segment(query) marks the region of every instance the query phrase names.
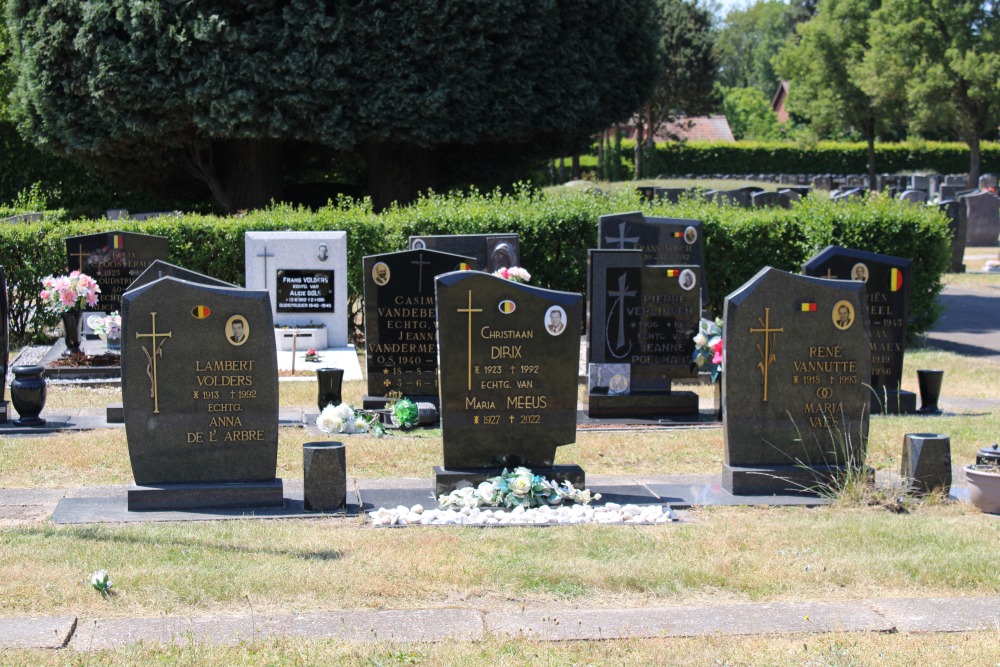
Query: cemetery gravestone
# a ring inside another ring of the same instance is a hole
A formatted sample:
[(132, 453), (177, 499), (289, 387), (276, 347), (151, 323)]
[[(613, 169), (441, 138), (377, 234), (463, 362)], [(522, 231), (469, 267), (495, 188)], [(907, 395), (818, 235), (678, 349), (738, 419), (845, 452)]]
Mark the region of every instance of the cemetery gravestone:
[(475, 258), (478, 266), (491, 273), (503, 268), (509, 268), (513, 266), (520, 266), (519, 239), (518, 234), (464, 234), (460, 235), (430, 235), (409, 237), (409, 248), (413, 250), (430, 249), (462, 256)]
[(907, 187), (908, 190), (917, 190), (927, 192), (930, 188), (930, 180), (928, 176), (920, 175), (914, 175), (910, 177)]
[(344, 231), (285, 232), (245, 232), (245, 257), (246, 285), (248, 289), (268, 291), (273, 307), (274, 325), (281, 327), (321, 327), (325, 335), (326, 345), (312, 343), (307, 345), (318, 349), (328, 347), (346, 347), (348, 343), (347, 264), (347, 235)]
[(231, 288), (235, 288), (239, 286), (160, 260), (156, 260), (132, 282), (131, 289), (148, 284), (165, 277), (172, 277), (189, 282), (205, 285)]
[(802, 267), (805, 275), (828, 279), (860, 281), (866, 285), (868, 319), (870, 330), (870, 344), (872, 359), (870, 385), (873, 393), (871, 402), (872, 412), (895, 414), (910, 414), (916, 412), (916, 394), (901, 389), (908, 320), (908, 307), (912, 274), (912, 260), (834, 246), (829, 246), (808, 260)]
[(768, 266), (724, 300), (725, 321), (723, 387), (725, 458), (722, 487), (736, 495), (758, 495), (808, 493), (829, 478), (844, 474), (850, 468), (863, 465), (868, 429), (870, 390), (865, 386), (871, 376), (871, 355), (863, 282), (835, 281), (793, 275)]
[(961, 214), (959, 201), (951, 200), (942, 200), (937, 206), (943, 212), (948, 220), (948, 228), (952, 235), (951, 242), (952, 257), (950, 271), (954, 273), (964, 273), (966, 269), (964, 263), (965, 241), (966, 233), (965, 218)]
[(928, 193), (924, 190), (919, 190), (911, 189), (902, 192), (897, 196), (900, 200), (912, 203), (926, 203), (928, 198)]
[(434, 279), (437, 275), (454, 271), (475, 269), (476, 259), (432, 250), (411, 250), (370, 256), (363, 258), (366, 361), (367, 367), (367, 394), (363, 400), (365, 409), (384, 408), (387, 402), (404, 396), (416, 402), (427, 402), (438, 405), (437, 367), (437, 343), (435, 317)]
[[(590, 417), (621, 417), (684, 416), (697, 421), (699, 413), (697, 394), (671, 390), (671, 378), (697, 378), (698, 369), (692, 359), (701, 313), (700, 284), (703, 270), (697, 265), (643, 266), (641, 250), (590, 250), (588, 256), (588, 289), (590, 296), (588, 339), (590, 375), (606, 378), (607, 383), (591, 380), (588, 413)], [(614, 372), (605, 366), (625, 365), (627, 372)]]
[(8, 402), (5, 397), (7, 372), (9, 367), (9, 306), (4, 268), (0, 265), (0, 424), (6, 423), (8, 412)]
[(576, 485), (583, 484), (583, 471), (577, 466), (554, 466), (556, 448), (575, 441), (577, 418), (577, 388), (583, 295), (536, 288), (479, 272), (461, 271), (436, 277), (436, 296), (440, 390), (444, 466), (435, 469), (437, 493), (448, 493), (464, 480), (476, 484), (499, 473), (504, 467), (525, 466), (550, 479), (569, 480)]
[(169, 245), (167, 237), (117, 231), (70, 237), (65, 239), (67, 254), (67, 265), (70, 271), (77, 270), (95, 279), (100, 287), (96, 311), (107, 313), (120, 310), (122, 296), (136, 278), (155, 260), (167, 260)]
[(966, 224), (966, 245), (973, 247), (996, 247), (1000, 234), (1000, 197), (988, 192), (979, 192), (964, 197)]
[[(599, 216), (598, 225), (598, 249), (641, 250), (643, 254), (643, 265), (695, 265), (704, 268), (704, 237), (702, 221), (690, 219), (668, 218), (647, 218), (639, 211)], [(707, 282), (703, 274), (701, 282), (701, 296), (703, 304), (707, 304), (709, 299)]]
[(271, 308), (267, 292), (202, 285), (167, 277), (127, 291), (123, 298), (122, 384), (126, 434), (135, 484), (128, 491), (129, 510), (283, 506), (282, 482), (276, 476), (278, 417), (277, 363)]
[(980, 175), (978, 183), (979, 189), (984, 191), (995, 192), (998, 186), (998, 178), (996, 174), (988, 173)]

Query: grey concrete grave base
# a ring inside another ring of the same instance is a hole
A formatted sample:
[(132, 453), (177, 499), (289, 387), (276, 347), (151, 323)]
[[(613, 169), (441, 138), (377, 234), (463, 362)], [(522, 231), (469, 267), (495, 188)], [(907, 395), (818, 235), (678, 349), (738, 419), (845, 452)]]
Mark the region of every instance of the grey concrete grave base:
[(241, 509), (282, 507), (284, 503), (282, 479), (270, 480), (272, 481), (229, 483), (203, 483), (144, 485), (131, 485), (126, 493), (129, 511), (209, 509)]
[(341, 609), (296, 613), (264, 614), (244, 613), (223, 615), (116, 618), (79, 618), (71, 616), (0, 618), (0, 649), (56, 649), (64, 647), (77, 652), (118, 649), (139, 644), (185, 646), (198, 644), (233, 645), (242, 642), (271, 641), (278, 638), (359, 642), (399, 642), (480, 641), (487, 639), (523, 638), (540, 641), (595, 640), (678, 637), (814, 634), (831, 632), (894, 633), (995, 632), (1000, 625), (1000, 597), (905, 598), (846, 600), (801, 600), (769, 603), (695, 604), (656, 607), (584, 609), (547, 605), (543, 608), (441, 608), (398, 610)]

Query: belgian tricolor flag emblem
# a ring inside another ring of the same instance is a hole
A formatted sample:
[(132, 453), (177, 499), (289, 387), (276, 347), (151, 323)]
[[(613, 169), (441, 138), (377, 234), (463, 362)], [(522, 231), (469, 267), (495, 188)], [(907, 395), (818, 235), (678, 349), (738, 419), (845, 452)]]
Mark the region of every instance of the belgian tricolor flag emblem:
[(674, 269), (668, 269), (667, 272), (667, 277), (669, 278), (673, 278), (679, 276), (680, 272), (680, 270)]
[(467, 271), (472, 270), (472, 268), (470, 264), (463, 262), (461, 263), (460, 263), (456, 266), (455, 270), (460, 271)]
[(676, 238), (683, 238), (684, 236), (684, 232), (682, 231), (677, 231), (673, 232), (673, 237)]
[(516, 304), (510, 300), (503, 300), (498, 306), (501, 313), (506, 314), (510, 314), (514, 312), (516, 308)]
[(123, 248), (124, 244), (124, 240), (123, 235), (117, 234), (112, 235), (112, 247), (119, 250)]
[(192, 316), (197, 319), (204, 319), (208, 317), (211, 313), (210, 309), (206, 306), (200, 305), (196, 306), (192, 309)]
[(903, 286), (903, 275), (901, 270), (896, 268), (891, 268), (889, 276), (890, 287), (890, 291), (895, 292), (900, 290)]
[(817, 312), (817, 304), (814, 302), (802, 302), (800, 305), (801, 312)]

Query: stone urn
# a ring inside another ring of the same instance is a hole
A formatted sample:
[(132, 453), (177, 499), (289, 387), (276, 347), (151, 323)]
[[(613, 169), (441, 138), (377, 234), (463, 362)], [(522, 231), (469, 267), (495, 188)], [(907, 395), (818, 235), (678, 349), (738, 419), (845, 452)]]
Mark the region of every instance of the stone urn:
[(44, 368), (39, 365), (31, 365), (27, 366), (15, 366), (13, 370), (14, 378), (11, 384), (11, 400), (20, 417), (14, 421), (14, 425), (34, 427), (44, 426), (46, 422), (39, 417), (45, 405), (46, 399), (46, 383), (42, 375)]
[(969, 494), (969, 499), (972, 505), (976, 506), (984, 512), (994, 514), (1000, 514), (1000, 468), (989, 464), (973, 464), (965, 467), (965, 473)]

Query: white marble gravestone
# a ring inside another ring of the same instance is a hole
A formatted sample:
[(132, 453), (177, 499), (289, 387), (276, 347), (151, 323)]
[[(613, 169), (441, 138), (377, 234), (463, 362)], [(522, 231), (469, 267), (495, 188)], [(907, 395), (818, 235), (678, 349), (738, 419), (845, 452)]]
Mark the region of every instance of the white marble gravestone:
[(299, 341), (299, 347), (338, 348), (348, 346), (347, 261), (347, 236), (345, 231), (316, 231), (304, 232), (283, 231), (279, 232), (246, 232), (245, 237), (245, 258), (246, 288), (253, 290), (265, 290), (269, 292), (275, 327), (303, 328), (322, 324), (326, 334), (326, 345)]

